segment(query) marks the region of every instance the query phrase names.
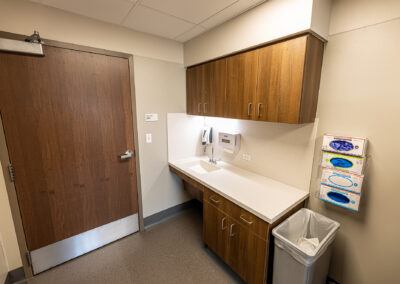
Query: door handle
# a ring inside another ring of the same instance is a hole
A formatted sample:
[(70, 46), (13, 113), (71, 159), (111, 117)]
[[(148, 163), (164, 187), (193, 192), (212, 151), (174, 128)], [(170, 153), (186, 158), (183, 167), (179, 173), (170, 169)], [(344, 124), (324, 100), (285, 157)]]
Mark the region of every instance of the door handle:
[(235, 233), (233, 233), (233, 226), (236, 224), (231, 224), (230, 229), (230, 231), (229, 234), (231, 238), (233, 236), (237, 234)]
[(222, 217), (221, 226), (222, 230), (226, 229), (226, 227), (224, 226), (226, 218), (225, 216), (223, 219)]
[(133, 151), (129, 150), (128, 150), (124, 153), (126, 154), (120, 155), (120, 159), (123, 160), (124, 160), (132, 158), (133, 154)]
[(251, 109), (252, 103), (248, 103), (248, 116), (252, 115), (251, 114)]
[(258, 106), (258, 111), (257, 109), (258, 115), (258, 117), (261, 117), (261, 111), (260, 113), (261, 103), (259, 103)]

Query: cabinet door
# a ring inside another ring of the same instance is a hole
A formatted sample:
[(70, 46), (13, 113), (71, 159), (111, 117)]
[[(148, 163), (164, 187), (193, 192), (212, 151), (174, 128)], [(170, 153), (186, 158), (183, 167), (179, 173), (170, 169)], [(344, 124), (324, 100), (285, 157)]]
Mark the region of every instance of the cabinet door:
[(226, 259), (227, 242), (228, 234), (228, 216), (207, 202), (204, 202), (203, 207), (203, 239), (206, 244), (216, 253), (223, 259)]
[(256, 93), (257, 83), (258, 59), (258, 49), (233, 56), (227, 58), (227, 75), (226, 92), (225, 117), (241, 119), (254, 119), (254, 105)]
[(297, 38), (271, 45), (260, 49), (259, 60), (258, 85), (257, 92), (256, 119), (258, 120), (274, 122), (299, 123), (299, 116), (300, 112), (305, 58), (306, 46), (308, 36), (303, 36)]
[(253, 233), (248, 229), (231, 218), (229, 221), (229, 236), (227, 256), (229, 265), (248, 283), (264, 283), (266, 274), (266, 264), (267, 242)]
[(210, 116), (214, 116), (223, 117), (224, 115), (225, 94), (226, 80), (226, 58), (218, 60), (206, 64), (206, 79), (207, 91), (204, 97), (204, 106), (203, 110), (205, 115)]
[(186, 84), (187, 94), (187, 113), (193, 115), (203, 115), (203, 97), (206, 90), (205, 83), (205, 69), (204, 64), (193, 67), (188, 68), (186, 72), (186, 78), (187, 86)]

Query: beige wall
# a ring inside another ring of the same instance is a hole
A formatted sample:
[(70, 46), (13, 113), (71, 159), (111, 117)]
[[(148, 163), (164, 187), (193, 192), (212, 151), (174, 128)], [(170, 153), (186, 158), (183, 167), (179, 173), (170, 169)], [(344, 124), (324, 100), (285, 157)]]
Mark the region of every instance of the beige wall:
[(7, 267), (10, 271), (23, 265), (22, 264), (14, 226), (14, 223), (12, 218), (10, 206), (3, 173), (1, 166), (0, 168), (0, 237), (2, 237), (2, 242), (3, 250), (7, 265)]
[(188, 66), (228, 54), (275, 39), (310, 28), (313, 0), (270, 0), (225, 23), (189, 41), (184, 44), (184, 65)]
[[(320, 119), (315, 150), (312, 191), (309, 207), (341, 223), (341, 227), (334, 245), (334, 251), (330, 274), (333, 278), (343, 284), (386, 283), (400, 283), (399, 265), (400, 249), (400, 231), (399, 227), (400, 213), (399, 205), (400, 193), (397, 180), (398, 172), (397, 162), (400, 158), (398, 125), (400, 121), (400, 86), (398, 82), (400, 77), (400, 18), (399, 1), (360, 1), (338, 0), (333, 2), (333, 8), (331, 18), (331, 32), (335, 34), (330, 36), (324, 57), (317, 115)], [(367, 137), (370, 142), (368, 151), (369, 157), (359, 214), (326, 203), (318, 199), (320, 151), (323, 133), (333, 133), (352, 136)]]
[[(137, 116), (139, 137), (140, 151), (143, 208), (144, 218), (160, 211), (184, 202), (188, 200), (189, 196), (181, 188), (181, 181), (174, 175), (169, 172), (167, 152), (167, 112), (185, 112), (186, 106), (185, 71), (182, 64), (172, 63), (135, 56), (134, 60), (135, 72), (135, 82), (137, 109)], [(146, 113), (158, 113), (159, 120), (155, 122), (145, 122), (144, 117)], [(146, 133), (152, 133), (152, 143), (147, 145), (145, 138)]]
[[(72, 43), (128, 53), (136, 55), (134, 56), (136, 79), (135, 77), (139, 128), (139, 145), (140, 151), (144, 214), (147, 216), (177, 204), (186, 200), (186, 196), (179, 192), (172, 190), (176, 182), (166, 171), (166, 130), (165, 113), (173, 111), (185, 111), (185, 90), (183, 60), (183, 47), (180, 43), (108, 24), (59, 10), (20, 0), (0, 0), (0, 30), (14, 33), (31, 34), (34, 29), (38, 29), (42, 37)], [(17, 268), (22, 265), (9, 206), (7, 194), (4, 183), (3, 176), (0, 172), (0, 230), (4, 243), (4, 249), (10, 270)], [(150, 126), (143, 123), (144, 112), (159, 112), (161, 121)], [(155, 143), (151, 144), (144, 144), (144, 131), (152, 131)], [(135, 56), (153, 57), (153, 60)], [(169, 63), (164, 61), (176, 62)]]
[[(228, 131), (239, 132), (241, 135), (241, 143), (239, 152), (234, 154), (225, 153), (219, 145), (215, 141), (215, 156), (238, 167), (263, 175), (305, 191), (309, 191), (310, 182), (315, 142), (315, 137), (317, 130), (318, 122), (301, 125), (293, 125), (253, 121), (230, 119), (205, 117), (205, 125), (213, 127), (213, 140), (218, 141), (218, 132)], [(249, 161), (243, 159), (243, 154), (251, 155), (251, 160)], [(210, 147), (208, 147), (208, 154), (210, 155)]]
[(170, 40), (135, 31), (125, 28), (84, 17), (53, 8), (22, 0), (0, 0), (0, 31), (5, 31), (15, 33), (28, 35), (32, 34), (34, 29), (38, 30), (41, 36), (45, 38), (116, 51), (180, 63), (183, 63), (183, 44)]
[(7, 276), (9, 270), (7, 260), (5, 256), (4, 250), (3, 247), (3, 243), (1, 233), (0, 236), (0, 283), (4, 283)]
[(270, 0), (262, 4), (231, 20), (189, 41), (184, 44), (184, 61), (185, 67), (229, 54), (292, 34), (306, 30), (311, 29), (324, 38), (328, 36), (329, 20), (331, 0)]

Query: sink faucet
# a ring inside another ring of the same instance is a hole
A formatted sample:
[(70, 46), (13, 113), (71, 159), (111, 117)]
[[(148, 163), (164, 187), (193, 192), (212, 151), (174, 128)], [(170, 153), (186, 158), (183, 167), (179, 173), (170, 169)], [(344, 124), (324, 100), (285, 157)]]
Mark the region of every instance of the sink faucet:
[(212, 151), (211, 157), (209, 157), (209, 162), (215, 164), (217, 164), (217, 161), (215, 157), (214, 156), (214, 149), (213, 145), (211, 145), (212, 149), (211, 153)]

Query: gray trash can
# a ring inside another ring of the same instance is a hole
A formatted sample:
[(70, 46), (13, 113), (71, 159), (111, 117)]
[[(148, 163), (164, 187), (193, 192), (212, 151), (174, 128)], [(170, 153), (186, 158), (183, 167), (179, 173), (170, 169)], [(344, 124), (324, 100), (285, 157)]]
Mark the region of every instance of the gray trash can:
[(284, 221), (271, 232), (275, 238), (275, 243), (273, 271), (273, 284), (325, 284), (328, 272), (332, 247), (331, 245), (340, 226), (339, 223), (308, 209), (303, 208)]

